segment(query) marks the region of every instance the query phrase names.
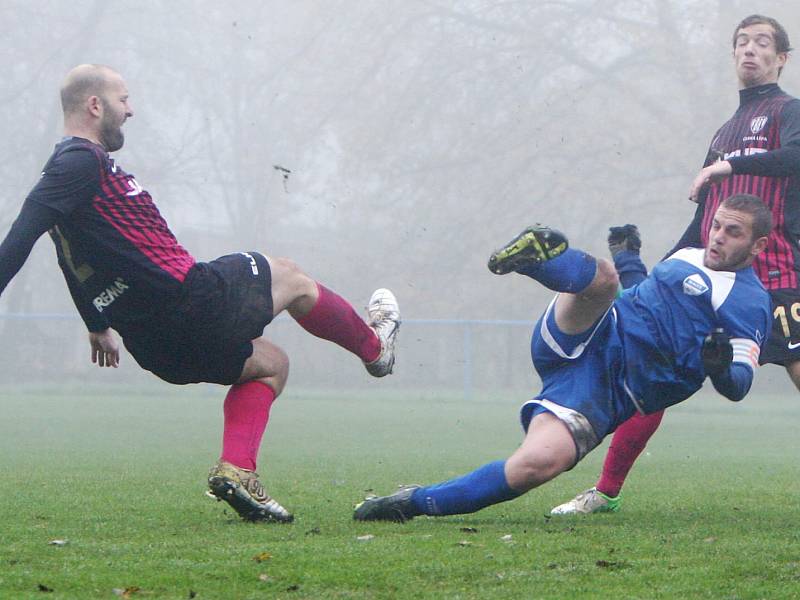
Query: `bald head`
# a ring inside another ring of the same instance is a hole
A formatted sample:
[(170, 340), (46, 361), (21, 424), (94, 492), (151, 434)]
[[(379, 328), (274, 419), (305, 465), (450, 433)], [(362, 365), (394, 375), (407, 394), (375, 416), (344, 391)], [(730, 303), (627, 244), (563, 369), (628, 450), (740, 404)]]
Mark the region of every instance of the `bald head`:
[(113, 81), (121, 80), (121, 76), (108, 66), (89, 64), (82, 64), (72, 69), (65, 78), (60, 91), (62, 106), (65, 115), (73, 114), (84, 106), (84, 102), (91, 96), (103, 97), (109, 85)]
[(124, 142), (124, 136), (121, 129), (127, 118), (134, 116), (129, 104), (127, 88), (123, 79), (116, 71), (104, 65), (83, 64), (72, 69), (67, 75), (62, 85), (60, 93), (64, 113), (65, 135), (81, 137), (102, 145), (109, 153), (121, 148)]

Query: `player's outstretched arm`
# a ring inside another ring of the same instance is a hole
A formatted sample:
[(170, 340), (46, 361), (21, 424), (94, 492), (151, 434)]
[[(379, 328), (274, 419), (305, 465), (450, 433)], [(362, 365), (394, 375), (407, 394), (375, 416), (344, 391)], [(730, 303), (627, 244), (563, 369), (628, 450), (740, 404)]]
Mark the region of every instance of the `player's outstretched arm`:
[(2, 292), (26, 261), (35, 243), (41, 235), (54, 225), (59, 212), (30, 200), (26, 200), (18, 216), (6, 237), (0, 245), (0, 294)]
[(89, 338), (91, 349), (91, 361), (101, 367), (112, 367), (117, 368), (119, 364), (119, 344), (117, 339), (112, 330), (109, 328), (102, 331), (89, 333)]

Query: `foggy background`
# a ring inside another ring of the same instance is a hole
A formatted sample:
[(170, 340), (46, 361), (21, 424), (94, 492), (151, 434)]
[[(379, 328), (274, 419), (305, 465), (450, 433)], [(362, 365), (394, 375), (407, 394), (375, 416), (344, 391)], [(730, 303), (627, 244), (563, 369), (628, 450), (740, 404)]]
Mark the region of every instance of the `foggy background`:
[[(422, 1), (218, 1), (0, 0), (4, 65), (0, 86), (0, 203), (0, 236), (4, 236), (62, 131), (58, 85), (71, 67), (84, 62), (109, 64), (126, 78), (135, 115), (125, 126), (126, 146), (114, 156), (150, 192), (179, 240), (200, 261), (245, 249), (294, 258), (308, 273), (362, 308), (375, 287), (390, 287), (399, 298), (403, 317), (395, 375), (379, 382), (370, 379), (357, 360), (327, 342), (312, 338), (289, 319), (272, 324), (266, 334), (286, 349), (292, 362), (289, 389), (461, 392), (477, 397), (510, 391), (528, 397), (538, 385), (528, 354), (530, 327), (552, 294), (521, 276), (494, 277), (485, 266), (490, 252), (537, 220), (565, 230), (573, 245), (605, 257), (607, 227), (635, 222), (643, 233), (643, 258), (650, 267), (677, 241), (694, 213), (687, 191), (705, 156), (710, 137), (739, 104), (730, 44), (734, 26), (755, 11), (781, 20), (795, 45), (800, 44), (800, 7), (798, 2), (707, 0)], [(46, 235), (0, 300), (0, 372), (4, 383), (76, 381), (162, 385), (125, 354), (120, 370), (91, 367), (85, 330), (73, 307)], [(792, 391), (781, 369), (760, 369), (756, 388)], [(789, 93), (800, 94), (800, 66), (791, 59), (779, 82)]]

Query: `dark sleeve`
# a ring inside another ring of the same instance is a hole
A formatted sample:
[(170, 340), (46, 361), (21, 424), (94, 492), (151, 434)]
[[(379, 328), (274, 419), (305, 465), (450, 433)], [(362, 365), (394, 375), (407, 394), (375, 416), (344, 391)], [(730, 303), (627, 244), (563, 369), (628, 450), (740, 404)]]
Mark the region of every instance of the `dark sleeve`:
[(733, 362), (726, 371), (718, 375), (711, 376), (712, 383), (717, 392), (724, 396), (731, 401), (737, 402), (743, 399), (748, 392), (751, 386), (753, 378), (753, 372), (751, 368), (745, 364), (737, 362)]
[[(54, 226), (61, 215), (57, 210), (38, 203), (28, 198), (6, 237), (0, 245), (0, 295), (26, 261), (35, 243), (43, 234)], [(67, 267), (63, 271), (70, 292), (74, 302), (89, 331), (101, 331), (109, 327), (106, 320), (85, 297), (73, 275)]]
[(58, 154), (46, 165), (41, 177), (27, 198), (55, 210), (64, 215), (70, 214), (78, 207), (91, 201), (100, 185), (100, 174), (101, 164), (96, 154), (86, 147), (75, 147)]
[(60, 215), (56, 210), (27, 199), (6, 237), (0, 246), (0, 294), (24, 264), (38, 238), (55, 224)]
[(780, 135), (781, 147), (767, 152), (758, 153), (747, 156), (733, 157), (728, 159), (734, 174), (744, 174), (760, 176), (779, 177), (800, 176), (800, 100), (794, 99), (784, 106), (781, 115)]
[(663, 260), (670, 256), (680, 249), (688, 247), (702, 247), (701, 234), (701, 225), (705, 209), (705, 201), (703, 198), (698, 204), (693, 219), (688, 226), (681, 237), (672, 249), (664, 256)]
[(647, 278), (647, 270), (638, 253), (633, 251), (622, 251), (614, 256), (614, 264), (620, 279), (620, 283), (624, 289), (630, 288)]

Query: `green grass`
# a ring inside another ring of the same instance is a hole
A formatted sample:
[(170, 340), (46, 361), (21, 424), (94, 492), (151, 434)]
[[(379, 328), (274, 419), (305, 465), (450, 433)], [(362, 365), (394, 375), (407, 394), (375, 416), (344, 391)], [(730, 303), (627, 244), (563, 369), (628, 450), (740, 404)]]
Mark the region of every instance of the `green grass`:
[[(337, 398), (291, 393), (277, 402), (261, 455), (261, 472), (271, 493), (297, 515), (293, 525), (245, 524), (204, 495), (204, 475), (217, 456), (221, 424), (221, 388), (157, 386), (142, 392), (123, 388), (60, 391), (7, 389), (1, 391), (0, 454), (0, 598), (114, 598), (113, 589), (140, 588), (130, 598), (737, 598), (795, 598), (800, 592), (800, 534), (798, 530), (798, 399), (754, 397), (736, 406), (710, 394), (672, 409), (630, 479), (620, 514), (549, 520), (545, 512), (593, 483), (605, 451), (599, 448), (571, 472), (517, 500), (470, 515), (437, 519), (419, 518), (406, 524), (352, 522), (352, 506), (369, 490), (387, 494), (401, 483), (440, 481), (509, 454), (521, 439), (516, 417), (519, 398), (470, 401), (419, 396), (372, 397), (366, 394)], [(65, 546), (48, 545), (53, 539), (66, 539)], [(270, 557), (258, 563), (254, 557), (266, 551)]]

